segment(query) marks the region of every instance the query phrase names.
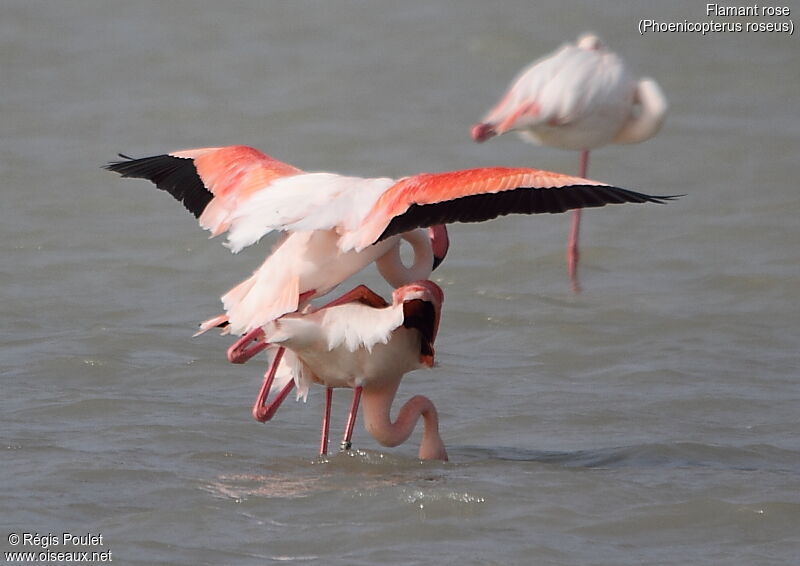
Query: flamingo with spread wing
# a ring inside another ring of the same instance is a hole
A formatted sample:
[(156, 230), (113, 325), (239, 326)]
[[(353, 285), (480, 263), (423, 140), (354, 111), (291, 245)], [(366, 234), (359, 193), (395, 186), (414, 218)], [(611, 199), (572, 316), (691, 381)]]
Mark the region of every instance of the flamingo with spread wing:
[[(371, 184), (385, 185), (389, 179), (361, 179), (322, 173), (308, 174), (245, 145), (182, 151), (138, 159), (127, 158), (109, 164), (105, 167), (124, 176), (148, 179), (182, 203), (214, 237), (228, 231), (230, 235), (228, 245), (234, 253), (255, 242), (268, 233), (275, 230), (287, 232), (261, 266), (247, 279), (221, 296), (226, 313), (201, 323), (200, 333), (218, 325), (234, 335), (244, 334), (284, 314), (298, 310), (313, 298), (327, 294), (340, 283), (375, 261), (383, 277), (394, 287), (427, 277), (446, 255), (449, 244), (446, 228), (440, 225), (423, 230), (409, 230), (359, 252), (340, 248), (338, 235), (332, 224), (321, 229), (297, 229), (297, 222), (320, 214), (341, 212), (358, 201), (356, 191)], [(413, 265), (406, 267), (400, 259), (400, 239), (408, 240), (414, 251)]]
[[(492, 167), (437, 173), (422, 173), (401, 179), (349, 177), (332, 173), (305, 173), (245, 145), (182, 151), (165, 155), (112, 162), (105, 167), (126, 177), (145, 177), (183, 203), (214, 236), (228, 231), (227, 245), (234, 253), (254, 243), (272, 231), (284, 232), (284, 237), (254, 274), (221, 297), (227, 314), (203, 323), (201, 331), (225, 323), (232, 334), (245, 334), (288, 312), (295, 312), (312, 298), (323, 295), (374, 261), (385, 279), (395, 287), (427, 278), (449, 248), (444, 224), (455, 222), (479, 222), (512, 213), (553, 213), (617, 203), (663, 202), (674, 197), (651, 196), (591, 180), (537, 169)], [(415, 249), (414, 264), (408, 269), (400, 260), (400, 239), (407, 239)]]
[[(508, 214), (560, 213), (567, 210), (624, 203), (664, 203), (675, 196), (652, 196), (578, 177), (529, 168), (492, 167), (437, 173), (423, 173), (399, 179), (349, 177), (331, 173), (306, 173), (244, 145), (183, 151), (137, 159), (126, 158), (106, 166), (124, 177), (146, 178), (181, 202), (213, 236), (228, 231), (227, 246), (235, 253), (275, 231), (283, 233), (282, 239), (254, 274), (221, 297), (227, 313), (201, 324), (201, 331), (220, 325), (243, 337), (231, 348), (231, 361), (245, 360), (261, 349), (258, 338), (271, 323), (305, 308), (311, 299), (326, 294), (347, 278), (374, 262), (383, 276), (396, 288), (427, 278), (446, 253), (448, 245), (445, 223), (482, 221)], [(280, 389), (281, 401), (288, 392), (288, 383), (300, 379), (297, 372), (280, 361), (284, 350), (278, 349), (267, 375), (280, 373), (282, 386), (271, 383), (260, 395), (253, 416), (266, 421), (272, 415), (262, 407), (270, 388)], [(410, 268), (401, 263), (399, 249), (401, 238), (413, 245), (416, 257)]]

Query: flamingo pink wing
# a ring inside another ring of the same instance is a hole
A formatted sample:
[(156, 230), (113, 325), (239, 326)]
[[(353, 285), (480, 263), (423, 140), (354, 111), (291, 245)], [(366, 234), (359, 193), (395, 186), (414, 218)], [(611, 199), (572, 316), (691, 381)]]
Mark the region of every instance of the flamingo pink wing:
[(126, 177), (143, 178), (152, 181), (158, 188), (168, 192), (198, 218), (202, 226), (211, 230), (214, 235), (223, 232), (229, 226), (228, 215), (244, 199), (267, 186), (276, 178), (301, 173), (299, 169), (275, 159), (251, 147), (238, 145), (216, 148), (203, 148), (179, 151), (167, 154), (135, 159), (124, 156), (125, 160), (109, 163), (105, 168)]
[(375, 204), (360, 228), (349, 235), (349, 243), (358, 250), (382, 239), (420, 227), (457, 222), (479, 222), (514, 213), (528, 214), (559, 213), (572, 209), (603, 206), (607, 204), (625, 203), (664, 202), (676, 196), (652, 196), (578, 177), (536, 169), (492, 167), (440, 173), (425, 173), (402, 179), (386, 191)]

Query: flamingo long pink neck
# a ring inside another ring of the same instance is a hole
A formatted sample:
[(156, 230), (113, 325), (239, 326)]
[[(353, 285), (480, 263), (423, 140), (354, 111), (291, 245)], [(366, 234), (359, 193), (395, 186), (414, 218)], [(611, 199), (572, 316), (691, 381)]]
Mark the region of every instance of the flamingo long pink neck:
[(434, 259), (431, 241), (424, 230), (416, 230), (402, 234), (402, 239), (406, 240), (412, 247), (414, 255), (413, 263), (410, 268), (405, 266), (400, 255), (400, 241), (394, 246), (376, 262), (377, 268), (381, 274), (393, 287), (397, 288), (415, 281), (427, 279), (431, 273)]
[(668, 106), (666, 98), (657, 83), (651, 79), (643, 79), (638, 82), (634, 100), (637, 104), (638, 115), (632, 116), (614, 139), (612, 143), (621, 144), (630, 144), (642, 142), (654, 136), (660, 129), (665, 119)]
[(417, 456), (422, 460), (448, 460), (448, 456), (438, 428), (438, 414), (434, 405), (427, 397), (417, 395), (408, 400), (401, 408), (394, 423), (390, 419), (391, 406), (400, 381), (390, 387), (363, 390), (362, 401), (364, 424), (369, 433), (383, 446), (392, 447), (400, 445), (410, 436), (420, 416), (423, 418), (423, 437)]

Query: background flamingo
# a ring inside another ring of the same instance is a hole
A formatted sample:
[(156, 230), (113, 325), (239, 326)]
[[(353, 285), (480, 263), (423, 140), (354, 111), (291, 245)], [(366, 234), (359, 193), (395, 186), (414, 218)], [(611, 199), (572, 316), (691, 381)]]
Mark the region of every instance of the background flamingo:
[[(423, 436), (418, 455), (420, 459), (447, 460), (447, 452), (438, 430), (438, 417), (434, 404), (427, 398), (417, 394), (403, 405), (393, 423), (390, 417), (391, 407), (402, 377), (409, 371), (432, 367), (434, 362), (434, 344), (444, 297), (441, 289), (431, 281), (423, 280), (395, 289), (391, 305), (365, 286), (361, 285), (321, 308), (304, 313), (287, 314), (248, 334), (229, 350), (229, 360), (241, 364), (263, 349), (273, 345), (281, 346), (273, 359), (253, 410), (268, 421), (297, 382), (303, 387), (316, 383), (326, 386), (326, 400), (320, 447), (320, 455), (327, 454), (332, 388), (351, 388), (354, 392), (342, 446), (349, 449), (359, 403), (363, 404), (364, 424), (369, 433), (383, 446), (398, 446), (410, 436), (420, 415), (424, 422)], [(296, 379), (283, 384), (272, 401), (266, 401), (283, 354)]]
[[(584, 34), (573, 44), (565, 44), (553, 53), (534, 62), (520, 73), (498, 103), (481, 122), (472, 127), (472, 136), (475, 141), (482, 142), (494, 136), (513, 131), (519, 132), (523, 138), (534, 143), (569, 149), (581, 150), (579, 177), (586, 177), (590, 150), (611, 143), (623, 144), (638, 143), (655, 135), (662, 125), (667, 109), (667, 101), (657, 83), (649, 78), (636, 80), (618, 55), (610, 51), (594, 34)], [(577, 273), (579, 255), (578, 246), (581, 211), (577, 208), (573, 213), (567, 250), (568, 272), (575, 292), (580, 289)]]

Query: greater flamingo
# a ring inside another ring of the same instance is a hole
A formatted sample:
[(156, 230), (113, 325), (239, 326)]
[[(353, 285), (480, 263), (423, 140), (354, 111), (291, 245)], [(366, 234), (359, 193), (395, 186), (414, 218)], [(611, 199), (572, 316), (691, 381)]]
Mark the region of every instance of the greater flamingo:
[[(523, 139), (539, 144), (581, 151), (579, 177), (586, 177), (590, 150), (610, 143), (629, 144), (641, 142), (655, 135), (663, 123), (668, 105), (659, 85), (650, 78), (636, 80), (618, 55), (609, 50), (594, 34), (584, 34), (573, 44), (565, 44), (553, 53), (538, 60), (520, 72), (500, 101), (472, 130), (472, 138), (478, 142), (512, 131), (519, 132)], [(567, 251), (568, 273), (575, 292), (580, 290), (577, 272), (579, 255), (578, 246), (581, 210), (577, 209), (573, 212)]]
[[(536, 169), (495, 167), (438, 173), (423, 173), (401, 179), (347, 177), (330, 173), (305, 173), (245, 145), (182, 151), (164, 155), (113, 162), (106, 167), (124, 176), (148, 179), (183, 203), (213, 235), (228, 231), (228, 247), (235, 253), (275, 230), (287, 233), (260, 268), (249, 278), (221, 297), (227, 314), (210, 319), (201, 325), (201, 332), (215, 326), (225, 326), (230, 333), (248, 335), (281, 316), (304, 307), (314, 297), (323, 295), (347, 278), (375, 261), (383, 276), (396, 288), (417, 279), (426, 279), (447, 251), (445, 223), (486, 221), (509, 213), (557, 213), (572, 209), (618, 203), (666, 202), (674, 196), (651, 196), (591, 180)], [(407, 269), (400, 260), (399, 245), (401, 237), (410, 241), (416, 250), (414, 265)], [(415, 229), (428, 227), (433, 235)]]
[[(402, 378), (409, 371), (434, 365), (434, 347), (444, 295), (439, 286), (427, 279), (399, 287), (394, 291), (391, 305), (363, 284), (319, 309), (309, 309), (305, 312), (287, 314), (248, 334), (230, 348), (228, 356), (233, 363), (243, 363), (265, 348), (278, 346), (253, 410), (259, 420), (269, 420), (297, 382), (306, 389), (311, 382), (326, 386), (326, 400), (319, 454), (327, 454), (332, 388), (353, 388), (353, 399), (341, 448), (349, 449), (359, 403), (363, 404), (363, 418), (366, 430), (382, 445), (392, 447), (403, 443), (411, 434), (420, 415), (425, 423), (418, 455), (420, 459), (447, 460), (447, 452), (439, 433), (437, 409), (428, 398), (418, 395), (407, 401), (399, 411), (394, 423), (390, 417), (391, 407)], [(275, 387), (274, 380), (282, 356), (292, 357), (288, 364), (294, 377)], [(279, 391), (268, 404), (269, 391)]]

